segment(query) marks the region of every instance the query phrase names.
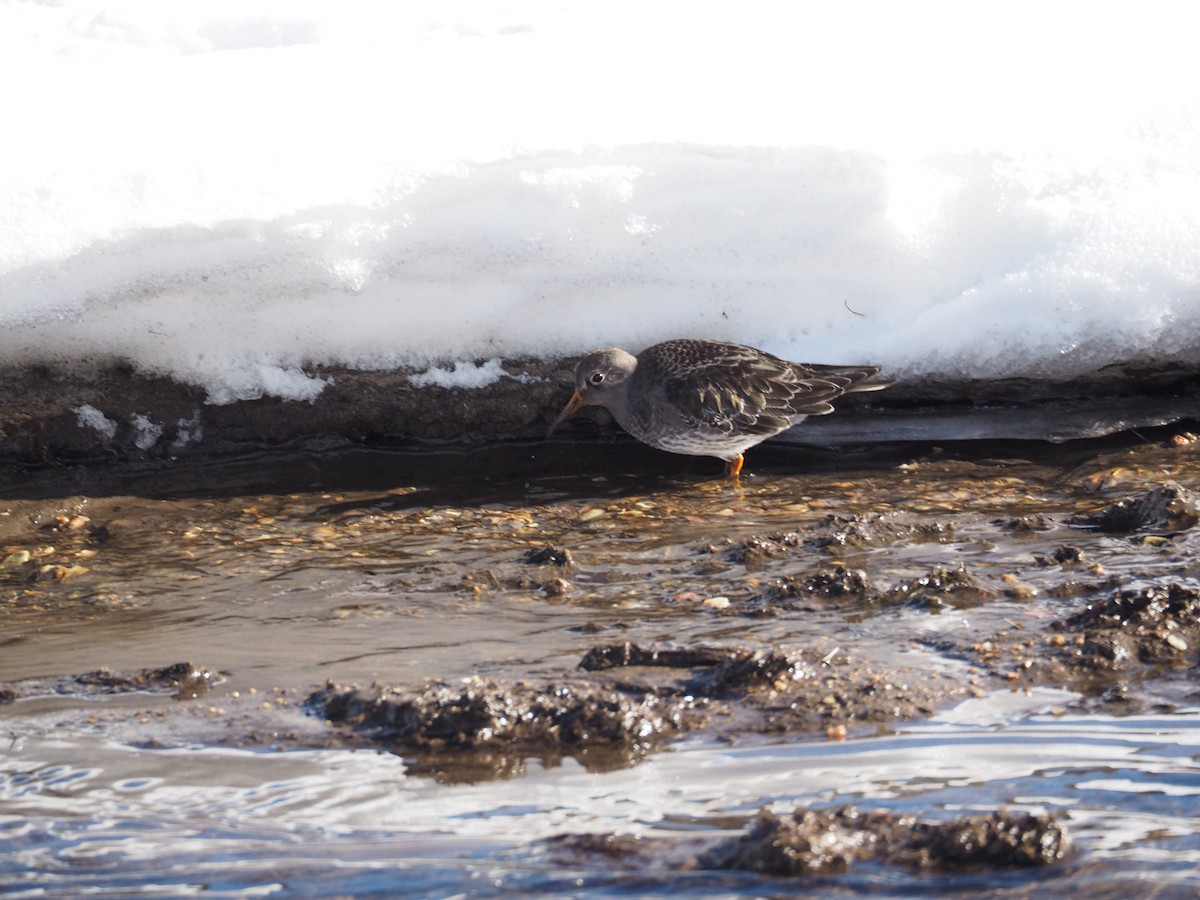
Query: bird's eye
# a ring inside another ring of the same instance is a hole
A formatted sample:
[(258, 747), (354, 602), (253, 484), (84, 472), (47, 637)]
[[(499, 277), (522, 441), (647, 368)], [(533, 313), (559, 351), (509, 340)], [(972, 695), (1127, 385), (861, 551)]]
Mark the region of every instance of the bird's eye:
[(604, 381), (605, 377), (604, 373), (600, 372), (595, 372), (588, 379), (592, 385), (599, 385)]

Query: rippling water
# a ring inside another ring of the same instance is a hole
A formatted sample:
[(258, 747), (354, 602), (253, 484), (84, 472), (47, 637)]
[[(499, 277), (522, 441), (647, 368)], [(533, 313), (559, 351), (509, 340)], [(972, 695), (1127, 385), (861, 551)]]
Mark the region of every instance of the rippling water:
[(737, 748), (690, 743), (629, 769), (597, 775), (570, 763), (512, 780), (454, 787), (406, 775), (403, 760), (388, 753), (360, 751), (255, 752), (195, 746), (151, 750), (90, 734), (18, 739), (5, 756), (0, 791), (5, 817), (1, 834), (9, 890), (119, 893), (136, 890), (234, 896), (292, 892), (325, 896), (398, 893), (425, 896), (527, 892), (666, 895), (680, 891), (750, 895), (787, 889), (784, 883), (750, 876), (654, 871), (622, 875), (601, 862), (569, 873), (549, 862), (533, 841), (566, 832), (621, 831), (649, 835), (719, 833), (767, 805), (779, 808), (849, 802), (894, 809), (970, 812), (1005, 806), (1063, 812), (1078, 848), (1075, 860), (1050, 871), (943, 877), (872, 871), (814, 887), (831, 895), (889, 886), (907, 895), (927, 889), (974, 891), (1029, 884), (1136, 893), (1150, 884), (1177, 888), (1181, 897), (1200, 889), (1200, 838), (1193, 825), (1200, 812), (1200, 783), (1194, 758), (1200, 743), (1200, 708), (1163, 716), (1054, 715), (1041, 711), (1066, 699), (1053, 690), (989, 696), (890, 735), (842, 743), (789, 743)]
[[(461, 784), (413, 774), (406, 758), (379, 750), (298, 748), (325, 726), (290, 701), (329, 678), (402, 684), (483, 673), (506, 678), (570, 668), (606, 628), (630, 640), (838, 647), (921, 674), (974, 672), (970, 659), (941, 650), (937, 637), (986, 635), (1008, 623), (1031, 629), (1090, 600), (1043, 589), (1063, 573), (1034, 563), (1034, 554), (1070, 542), (1120, 584), (1195, 580), (1191, 533), (1146, 543), (1069, 528), (1063, 518), (1166, 477), (1196, 487), (1195, 450), (1145, 443), (1011, 449), (1004, 460), (971, 447), (946, 455), (915, 447), (844, 460), (768, 452), (741, 490), (705, 481), (704, 463), (680, 464), (624, 445), (617, 449), (638, 468), (613, 470), (612, 447), (587, 452), (567, 446), (426, 454), (349, 452), (33, 477), (9, 489), (0, 525), (5, 554), (28, 550), (32, 560), (4, 573), (0, 682), (21, 686), (106, 666), (125, 671), (187, 659), (221, 674), (213, 690), (189, 701), (148, 693), (90, 695), (36, 686), (0, 709), (0, 893), (15, 896), (136, 895), (281, 896), (698, 895), (717, 896), (969, 893), (999, 896), (1087, 891), (1100, 896), (1194, 896), (1199, 890), (1200, 714), (1189, 666), (1123, 682), (1129, 716), (1065, 684), (991, 686), (925, 720), (854, 732), (844, 743), (807, 735), (727, 741), (700, 733), (615, 772), (530, 760), (511, 777)], [(563, 863), (542, 840), (566, 833), (614, 832), (689, 838), (737, 833), (764, 806), (779, 810), (850, 803), (938, 817), (1008, 808), (1058, 813), (1076, 846), (1066, 863), (1034, 870), (943, 876), (872, 866), (802, 883), (747, 874), (622, 867), (603, 857)], [(679, 600), (685, 592), (740, 598), (762, 580), (834, 562), (861, 567), (881, 587), (963, 560), (988, 579), (1011, 575), (1032, 589), (965, 606), (795, 610), (764, 619)], [(710, 551), (727, 538), (820, 527), (829, 515), (887, 515), (924, 526), (875, 544), (765, 559), (759, 570)], [(569, 589), (558, 596), (522, 579), (521, 552), (545, 542), (570, 549), (575, 561)], [(996, 531), (996, 520), (1035, 513), (1056, 519), (1049, 532)], [(87, 568), (58, 580), (32, 574), (51, 564)]]

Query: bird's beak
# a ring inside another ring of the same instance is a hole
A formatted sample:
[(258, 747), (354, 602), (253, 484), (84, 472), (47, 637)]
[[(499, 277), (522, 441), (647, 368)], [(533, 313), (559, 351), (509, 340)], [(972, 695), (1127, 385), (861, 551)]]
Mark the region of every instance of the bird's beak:
[(573, 415), (586, 404), (585, 400), (577, 389), (559, 415), (547, 430), (547, 438), (551, 436), (558, 426)]

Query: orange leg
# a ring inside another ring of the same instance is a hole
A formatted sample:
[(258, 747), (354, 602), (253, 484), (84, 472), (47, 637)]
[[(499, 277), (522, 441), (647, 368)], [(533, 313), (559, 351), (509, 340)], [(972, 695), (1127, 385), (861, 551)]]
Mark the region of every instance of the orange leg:
[(732, 480), (739, 480), (739, 476), (743, 466), (744, 460), (744, 456), (740, 454), (734, 459), (727, 461), (725, 468), (726, 476)]

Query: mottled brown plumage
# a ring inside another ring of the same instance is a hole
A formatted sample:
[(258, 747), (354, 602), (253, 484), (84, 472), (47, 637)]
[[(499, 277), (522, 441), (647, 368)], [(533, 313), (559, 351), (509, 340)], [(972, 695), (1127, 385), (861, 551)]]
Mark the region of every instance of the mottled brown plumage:
[(575, 368), (576, 393), (550, 428), (548, 434), (586, 403), (606, 407), (622, 427), (639, 440), (655, 448), (683, 454), (713, 456), (726, 461), (731, 475), (737, 477), (745, 450), (811, 416), (833, 412), (832, 401), (846, 393), (881, 390), (891, 382), (867, 380), (879, 372), (879, 367), (797, 364), (744, 345), (713, 341), (684, 339), (662, 342), (634, 356), (617, 348), (593, 351), (581, 360)]

